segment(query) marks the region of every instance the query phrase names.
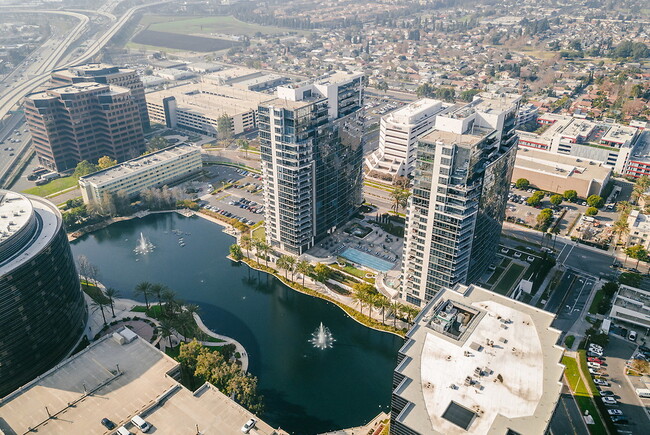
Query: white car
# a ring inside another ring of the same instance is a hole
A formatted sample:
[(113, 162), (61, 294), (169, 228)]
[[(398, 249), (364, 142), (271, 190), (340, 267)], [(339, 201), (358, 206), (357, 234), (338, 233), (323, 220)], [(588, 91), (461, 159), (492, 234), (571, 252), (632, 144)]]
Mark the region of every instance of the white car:
[(619, 409), (608, 409), (607, 411), (609, 415), (623, 415), (623, 412)]
[(590, 368), (596, 369), (600, 369), (601, 365), (597, 363), (593, 362), (587, 362), (587, 366)]
[(249, 433), (250, 430), (255, 427), (256, 423), (256, 420), (252, 418), (251, 418), (242, 426), (241, 431), (244, 433)]
[(593, 380), (596, 385), (603, 386), (609, 386), (609, 383), (606, 381), (601, 379), (595, 378)]
[(605, 405), (612, 406), (617, 404), (618, 403), (617, 400), (612, 397), (601, 397), (601, 399)]
[(589, 373), (593, 375), (600, 375), (600, 373), (596, 370), (592, 368), (588, 368)]

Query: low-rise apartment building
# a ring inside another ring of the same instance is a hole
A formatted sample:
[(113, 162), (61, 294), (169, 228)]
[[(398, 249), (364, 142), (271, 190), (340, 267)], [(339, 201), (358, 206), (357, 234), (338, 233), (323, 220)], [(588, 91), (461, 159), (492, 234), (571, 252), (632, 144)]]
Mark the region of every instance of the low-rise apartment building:
[(202, 167), (201, 151), (199, 147), (186, 144), (166, 148), (128, 161), (118, 165), (90, 174), (79, 179), (79, 184), (84, 202), (87, 204), (100, 202), (106, 193), (113, 194), (124, 192), (130, 197), (135, 197), (144, 189), (166, 185), (186, 178), (200, 171)]
[(650, 328), (650, 292), (625, 285), (621, 285), (613, 300), (612, 308), (610, 313), (610, 317), (617, 320), (641, 326), (645, 328)]

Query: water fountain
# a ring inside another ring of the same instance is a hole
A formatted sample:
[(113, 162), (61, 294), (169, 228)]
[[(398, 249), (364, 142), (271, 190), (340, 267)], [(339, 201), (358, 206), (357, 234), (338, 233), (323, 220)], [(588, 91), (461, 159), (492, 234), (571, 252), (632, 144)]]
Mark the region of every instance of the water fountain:
[(312, 335), (312, 337), (309, 341), (317, 348), (322, 350), (333, 347), (333, 343), (335, 340), (332, 335), (329, 329), (323, 325), (321, 321), (320, 325)]
[(137, 254), (146, 254), (152, 252), (155, 247), (156, 246), (145, 238), (142, 232), (141, 231), (138, 244), (133, 251)]

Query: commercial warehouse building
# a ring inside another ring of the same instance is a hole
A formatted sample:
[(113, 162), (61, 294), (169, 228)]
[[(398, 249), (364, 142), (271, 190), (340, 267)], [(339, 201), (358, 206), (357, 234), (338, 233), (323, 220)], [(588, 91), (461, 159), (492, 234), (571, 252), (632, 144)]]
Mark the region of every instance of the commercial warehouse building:
[(552, 328), (553, 314), (476, 286), (457, 285), (451, 289), (442, 290), (422, 309), (398, 354), (398, 363), (393, 376), (393, 391), (391, 403), (391, 435), (443, 434), (515, 434), (538, 435), (545, 434), (560, 395), (564, 366), (560, 363), (564, 349), (556, 344), (561, 332)]
[(199, 147), (187, 144), (166, 148), (91, 174), (80, 178), (79, 183), (83, 199), (86, 204), (100, 202), (106, 193), (113, 194), (123, 192), (130, 197), (135, 197), (144, 189), (167, 185), (186, 178), (200, 171), (202, 167), (201, 151)]
[(259, 104), (274, 98), (272, 95), (244, 90), (229, 86), (216, 85), (206, 82), (189, 84), (153, 92), (147, 94), (147, 103), (150, 121), (160, 123), (172, 128), (181, 127), (198, 133), (215, 136), (218, 134), (219, 118), (226, 114), (231, 120), (231, 134), (239, 134), (255, 128), (257, 121), (257, 109)]
[(69, 358), (41, 377), (0, 400), (0, 432), (22, 434), (34, 431), (57, 434), (98, 434), (108, 433), (101, 423), (103, 418), (108, 418), (118, 426), (124, 425), (132, 433), (140, 433), (129, 421), (136, 415), (141, 415), (153, 428), (152, 432), (163, 434), (190, 434), (241, 435), (241, 426), (251, 418), (258, 420), (252, 433), (263, 435), (287, 435), (283, 430), (276, 430), (222, 393), (213, 385), (206, 383), (193, 392), (180, 385), (180, 364), (128, 329), (124, 328), (114, 334), (103, 337), (79, 353)]
[(84, 331), (88, 314), (74, 260), (64, 228), (61, 213), (51, 202), (38, 197), (0, 189), (0, 398), (45, 372), (67, 356), (79, 341)]
[(551, 192), (562, 193), (567, 190), (575, 190), (579, 196), (585, 198), (594, 194), (599, 195), (610, 179), (612, 168), (603, 164), (602, 162), (592, 161), (575, 157), (545, 152), (527, 148), (519, 148), (512, 177), (513, 182), (521, 178), (525, 178), (536, 188)]

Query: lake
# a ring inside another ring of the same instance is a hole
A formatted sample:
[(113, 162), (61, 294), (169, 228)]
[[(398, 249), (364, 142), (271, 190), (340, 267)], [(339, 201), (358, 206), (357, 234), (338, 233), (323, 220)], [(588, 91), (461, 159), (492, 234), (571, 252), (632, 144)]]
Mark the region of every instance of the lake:
[[(312, 434), (364, 424), (383, 410), (389, 411), (392, 376), (398, 350), (403, 341), (400, 337), (366, 328), (355, 321), (339, 308), (331, 303), (296, 292), (283, 284), (276, 278), (227, 259), (228, 249), (235, 239), (222, 232), (221, 226), (198, 217), (187, 218), (174, 213), (164, 213), (118, 223), (79, 238), (71, 244), (74, 256), (84, 255), (99, 268), (101, 281), (107, 286), (117, 288), (123, 297), (138, 299), (131, 292), (140, 281), (163, 283), (173, 290), (181, 300), (199, 305), (199, 313), (207, 327), (216, 332), (236, 339), (246, 348), (250, 359), (249, 371), (259, 378), (259, 388), (264, 397), (266, 411), (261, 417), (273, 426), (298, 434)], [(329, 328), (335, 340), (332, 348), (319, 350), (308, 341), (321, 322)], [(141, 232), (156, 248), (146, 255), (136, 255), (134, 250)], [(184, 247), (179, 244), (179, 237), (183, 237)]]

